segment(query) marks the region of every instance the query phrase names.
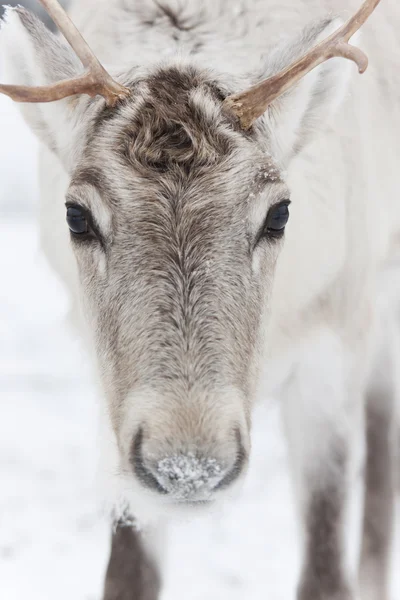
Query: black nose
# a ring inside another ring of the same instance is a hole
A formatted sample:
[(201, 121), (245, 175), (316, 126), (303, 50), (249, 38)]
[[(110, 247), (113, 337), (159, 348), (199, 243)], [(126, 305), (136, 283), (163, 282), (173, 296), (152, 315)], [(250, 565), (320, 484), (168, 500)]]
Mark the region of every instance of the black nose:
[(247, 455), (243, 445), (239, 429), (235, 430), (237, 445), (236, 457), (233, 466), (227, 469), (221, 468), (218, 462), (212, 458), (201, 457), (192, 453), (185, 454), (181, 452), (161, 459), (152, 467), (147, 465), (143, 455), (143, 431), (141, 427), (135, 436), (132, 447), (131, 462), (135, 473), (138, 479), (145, 487), (164, 495), (170, 494), (182, 498), (189, 499), (200, 494), (222, 490), (230, 486), (240, 475), (247, 461)]

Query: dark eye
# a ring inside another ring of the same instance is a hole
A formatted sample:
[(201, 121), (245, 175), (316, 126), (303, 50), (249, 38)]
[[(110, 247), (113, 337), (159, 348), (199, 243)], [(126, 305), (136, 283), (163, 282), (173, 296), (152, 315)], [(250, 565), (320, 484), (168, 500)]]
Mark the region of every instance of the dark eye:
[(289, 218), (289, 201), (285, 201), (273, 206), (270, 210), (269, 210), (263, 231), (263, 236), (273, 236), (278, 237), (283, 235), (286, 226)]
[(76, 205), (67, 206), (67, 213), (66, 217), (69, 228), (72, 234), (78, 236), (87, 234), (89, 231), (89, 226), (88, 222), (87, 215), (84, 209)]

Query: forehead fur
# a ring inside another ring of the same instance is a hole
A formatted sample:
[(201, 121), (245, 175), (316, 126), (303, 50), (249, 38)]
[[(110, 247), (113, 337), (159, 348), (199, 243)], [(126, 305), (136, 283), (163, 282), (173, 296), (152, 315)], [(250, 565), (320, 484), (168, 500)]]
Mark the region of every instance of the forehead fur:
[(188, 174), (200, 168), (210, 166), (227, 157), (233, 149), (233, 143), (226, 127), (221, 124), (220, 106), (223, 99), (222, 94), (215, 84), (205, 81), (203, 77), (194, 70), (181, 71), (175, 68), (160, 71), (149, 78), (146, 83), (146, 89), (139, 107), (124, 134), (125, 138), (123, 144), (126, 158), (138, 169), (151, 169), (160, 173), (178, 168)]
[[(88, 141), (84, 157), (75, 174), (75, 182), (91, 179), (92, 184), (97, 164), (101, 170), (97, 174), (100, 179), (104, 178), (104, 168), (98, 163), (106, 156), (105, 170), (109, 165), (110, 159), (116, 160), (121, 167), (133, 168), (137, 175), (162, 182), (165, 178), (189, 182), (201, 174), (217, 170), (219, 165), (224, 169), (229, 162), (229, 170), (234, 169), (234, 162), (242, 172), (247, 163), (252, 167), (258, 162), (260, 168), (265, 167), (266, 172), (271, 171), (271, 160), (265, 152), (265, 134), (258, 139), (257, 131), (243, 132), (233, 118), (223, 113), (222, 103), (227, 93), (209, 73), (191, 66), (172, 66), (158, 69), (155, 73), (139, 77), (131, 84), (132, 96), (115, 110), (101, 110), (88, 134)], [(234, 158), (240, 154), (240, 159), (236, 162)]]

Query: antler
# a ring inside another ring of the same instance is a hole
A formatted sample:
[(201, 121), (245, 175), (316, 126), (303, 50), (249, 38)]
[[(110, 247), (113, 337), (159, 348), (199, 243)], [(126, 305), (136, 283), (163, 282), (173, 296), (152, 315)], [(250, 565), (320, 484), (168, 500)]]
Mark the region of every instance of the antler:
[(0, 93), (7, 95), (15, 101), (20, 102), (30, 102), (35, 103), (50, 102), (78, 94), (87, 94), (91, 96), (100, 95), (104, 97), (108, 106), (112, 107), (120, 100), (127, 97), (130, 93), (129, 89), (121, 85), (111, 77), (98, 60), (80, 33), (57, 0), (39, 0), (78, 56), (86, 70), (84, 74), (72, 79), (61, 81), (53, 85), (37, 87), (10, 85), (0, 85)]
[(360, 73), (364, 73), (368, 66), (368, 59), (363, 51), (349, 43), (350, 38), (355, 34), (366, 21), (380, 2), (380, 0), (366, 0), (362, 6), (352, 18), (335, 32), (312, 49), (302, 58), (279, 73), (250, 88), (244, 92), (232, 95), (225, 99), (224, 104), (225, 109), (238, 117), (242, 128), (249, 129), (256, 119), (260, 117), (274, 100), (285, 92), (308, 73), (319, 65), (333, 57), (342, 57), (353, 61), (357, 64)]

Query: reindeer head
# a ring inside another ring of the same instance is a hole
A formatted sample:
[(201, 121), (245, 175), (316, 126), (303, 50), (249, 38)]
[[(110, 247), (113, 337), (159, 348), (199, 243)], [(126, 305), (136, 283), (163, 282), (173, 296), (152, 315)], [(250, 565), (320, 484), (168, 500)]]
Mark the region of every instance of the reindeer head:
[[(44, 87), (0, 86), (0, 91), (21, 102), (26, 120), (57, 155), (71, 178), (66, 200), (66, 225), (79, 273), (84, 308), (95, 347), (110, 419), (118, 444), (120, 468), (129, 484), (145, 497), (160, 499), (165, 505), (211, 501), (241, 477), (248, 459), (251, 410), (277, 262), (284, 243), (290, 195), (282, 174), (295, 152), (300, 152), (318, 126), (328, 119), (343, 92), (347, 74), (342, 61), (333, 61), (309, 71), (335, 55), (354, 59), (363, 71), (366, 67), (366, 56), (346, 42), (380, 1), (366, 2), (356, 16), (339, 30), (330, 20), (311, 26), (293, 42), (272, 52), (263, 68), (263, 77), (249, 74), (238, 80), (176, 60), (118, 75), (119, 84), (100, 65), (56, 1), (42, 1), (88, 70), (84, 75), (72, 49), (23, 9), (9, 11), (2, 37), (6, 59), (13, 76), (28, 86), (37, 82)], [(256, 83), (245, 92), (229, 96), (245, 82)]]

